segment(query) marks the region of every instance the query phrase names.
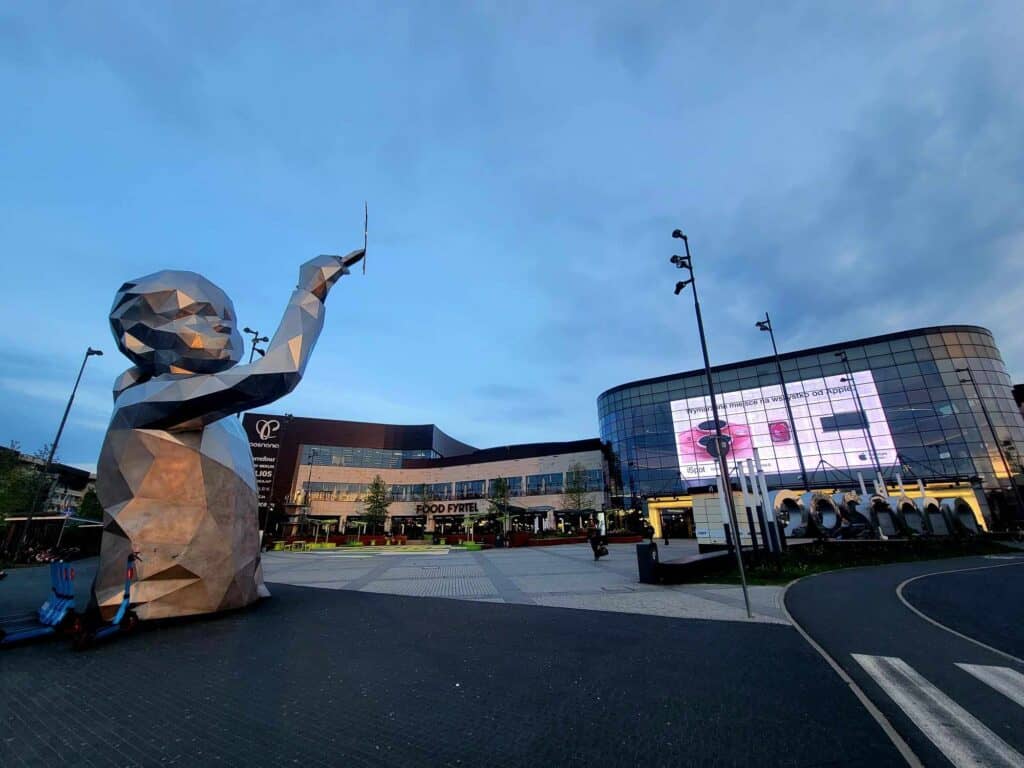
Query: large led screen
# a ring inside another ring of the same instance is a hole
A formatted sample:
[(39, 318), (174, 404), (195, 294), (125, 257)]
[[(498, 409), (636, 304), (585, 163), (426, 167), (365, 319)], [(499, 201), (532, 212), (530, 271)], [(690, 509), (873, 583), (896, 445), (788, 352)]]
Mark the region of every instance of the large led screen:
[[(877, 453), (877, 463), (883, 467), (893, 465), (898, 458), (871, 371), (860, 371), (853, 374), (854, 386), (841, 375), (791, 382), (786, 385), (794, 422), (790, 422), (780, 384), (717, 394), (716, 399), (724, 437), (728, 445), (728, 465), (753, 457), (756, 448), (764, 470), (769, 473), (799, 473), (800, 466), (794, 437), (798, 438), (807, 472), (812, 475), (830, 470), (872, 469), (876, 466), (868, 433)], [(719, 474), (715, 443), (715, 425), (708, 396), (674, 400), (671, 405), (680, 469), (684, 481), (714, 477)]]

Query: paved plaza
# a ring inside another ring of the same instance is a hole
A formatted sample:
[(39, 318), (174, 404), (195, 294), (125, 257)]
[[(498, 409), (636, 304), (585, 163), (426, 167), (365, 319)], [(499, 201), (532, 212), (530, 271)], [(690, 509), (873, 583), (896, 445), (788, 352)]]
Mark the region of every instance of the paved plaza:
[[(272, 598), (242, 610), (197, 619), (143, 624), (138, 631), (75, 654), (65, 642), (43, 642), (0, 651), (0, 765), (7, 766), (332, 766), (523, 766), (741, 766), (752, 761), (776, 766), (900, 765), (900, 759), (853, 696), (792, 627), (775, 623), (701, 620), (500, 603), (513, 587), (532, 600), (559, 574), (568, 585), (588, 568), (586, 558), (563, 547), (557, 551), (389, 555), (382, 552), (331, 565), (325, 556), (284, 555), (268, 557), (268, 566), (311, 578), (359, 567), (346, 581), (365, 587), (410, 580), (408, 568), (496, 568), (485, 580), (496, 587), (452, 587), (448, 592), (476, 591), (475, 600), (412, 597), (348, 589), (316, 589), (271, 582)], [(45, 568), (16, 570), (0, 584), (0, 614), (37, 600), (46, 592)], [(565, 564), (562, 574), (540, 573), (549, 581), (533, 583), (510, 563)], [(622, 585), (627, 577), (608, 567), (593, 584)], [(80, 562), (79, 595), (86, 591), (92, 563)], [(440, 589), (427, 584), (444, 576), (425, 571), (422, 589)], [(615, 551), (602, 569), (626, 558)]]
[[(589, 545), (579, 544), (470, 552), (444, 547), (408, 552), (399, 547), (369, 547), (300, 553), (276, 552), (264, 554), (266, 581), (302, 586), (419, 597), (439, 597), (478, 601), (619, 612), (681, 618), (747, 621), (740, 587), (720, 585), (648, 585), (638, 583), (635, 544), (609, 545), (610, 555), (595, 563)], [(749, 588), (754, 621), (785, 623), (780, 587), (758, 586)], [(694, 542), (680, 541), (660, 549), (663, 557), (696, 553)]]

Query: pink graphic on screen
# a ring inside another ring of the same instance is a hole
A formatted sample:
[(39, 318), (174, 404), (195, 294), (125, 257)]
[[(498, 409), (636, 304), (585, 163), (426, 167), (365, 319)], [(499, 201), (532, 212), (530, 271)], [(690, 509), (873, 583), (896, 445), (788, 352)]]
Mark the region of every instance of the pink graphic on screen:
[[(719, 453), (715, 450), (716, 434), (714, 419), (700, 423), (687, 431), (678, 434), (678, 448), (681, 459), (699, 462), (716, 461)], [(747, 425), (720, 421), (722, 437), (727, 448), (726, 455), (735, 459), (751, 458), (753, 455), (750, 430)]]

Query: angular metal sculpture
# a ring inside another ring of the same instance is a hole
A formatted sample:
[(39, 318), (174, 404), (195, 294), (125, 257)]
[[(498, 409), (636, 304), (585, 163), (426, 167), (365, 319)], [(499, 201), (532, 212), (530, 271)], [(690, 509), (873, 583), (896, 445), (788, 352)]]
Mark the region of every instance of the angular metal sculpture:
[(234, 414), (273, 402), (296, 387), (323, 326), (326, 296), (332, 285), (365, 255), (365, 247), (344, 257), (320, 256), (301, 266), (299, 281), (264, 357), (248, 365), (237, 365), (243, 350), (232, 303), (225, 293), (198, 273), (164, 270), (124, 284), (116, 295), (110, 315), (111, 328), (121, 351), (136, 364), (118, 378), (114, 388), (115, 408), (100, 455), (96, 490), (105, 512), (101, 559), (92, 594), (103, 618), (109, 619), (122, 597), (124, 562), (133, 551), (141, 557), (133, 597), (139, 619), (184, 616), (241, 607), (269, 594), (263, 584), (259, 553), (257, 492), (249, 441)]

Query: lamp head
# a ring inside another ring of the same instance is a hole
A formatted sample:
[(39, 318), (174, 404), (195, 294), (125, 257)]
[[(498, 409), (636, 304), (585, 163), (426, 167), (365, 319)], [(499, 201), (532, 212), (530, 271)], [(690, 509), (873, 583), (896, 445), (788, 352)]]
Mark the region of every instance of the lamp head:
[(763, 320), (765, 321), (757, 321), (755, 324), (757, 328), (761, 331), (770, 331), (771, 327), (769, 321)]
[(678, 239), (686, 239), (686, 235), (678, 228), (672, 232), (672, 237)]
[(103, 351), (89, 347), (87, 350), (87, 356), (103, 356)]
[(692, 279), (686, 280), (677, 282), (674, 291), (674, 295), (679, 295), (686, 286), (692, 282)]
[(257, 332), (247, 326), (243, 328), (243, 332), (250, 334), (256, 334)]
[(678, 255), (673, 255), (669, 261), (678, 268), (692, 269), (691, 258)]

